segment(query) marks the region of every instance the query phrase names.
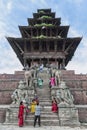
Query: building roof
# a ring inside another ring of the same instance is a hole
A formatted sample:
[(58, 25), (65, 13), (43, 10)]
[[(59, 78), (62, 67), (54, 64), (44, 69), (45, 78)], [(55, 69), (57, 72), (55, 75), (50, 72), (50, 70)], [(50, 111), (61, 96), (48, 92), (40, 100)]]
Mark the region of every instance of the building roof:
[[(75, 53), (76, 49), (78, 46), (82, 38), (81, 37), (76, 37), (76, 38), (61, 38), (61, 39), (56, 38), (55, 40), (56, 40), (56, 42), (59, 42), (63, 44), (65, 43), (65, 50), (64, 50), (64, 53), (66, 53), (65, 55), (66, 55), (66, 58), (65, 58), (65, 65), (67, 65), (69, 61), (72, 59), (73, 56), (74, 56), (74, 53)], [(36, 41), (38, 42), (40, 42), (40, 39), (34, 39), (34, 38), (12, 38), (12, 37), (8, 37), (7, 39), (8, 39), (9, 42), (13, 49), (17, 55), (17, 56), (22, 64), (22, 66), (24, 64), (24, 59), (23, 59), (24, 57), (23, 57), (23, 53), (24, 53), (24, 44), (25, 44), (25, 42), (31, 43), (30, 42), (32, 43)], [(32, 57), (36, 57), (38, 58), (41, 57), (42, 58), (43, 57), (44, 58), (44, 56), (43, 53), (41, 54), (41, 53), (39, 53), (40, 54), (40, 56), (35, 54), (36, 53), (30, 52), (30, 55), (29, 56), (31, 56), (31, 59)], [(46, 42), (48, 42), (49, 43), (50, 41), (54, 41), (54, 39), (52, 38), (49, 39), (49, 38), (41, 39), (41, 40), (44, 40), (45, 41), (46, 40)], [(59, 54), (59, 52), (56, 53), (56, 55), (55, 54), (53, 58), (58, 58), (58, 54)], [(48, 57), (53, 56), (53, 54), (47, 52), (46, 55), (47, 55), (47, 53), (48, 53), (49, 56)], [(64, 56), (61, 54), (60, 57)], [(58, 54), (57, 54), (58, 53)], [(32, 55), (32, 56), (31, 56)]]

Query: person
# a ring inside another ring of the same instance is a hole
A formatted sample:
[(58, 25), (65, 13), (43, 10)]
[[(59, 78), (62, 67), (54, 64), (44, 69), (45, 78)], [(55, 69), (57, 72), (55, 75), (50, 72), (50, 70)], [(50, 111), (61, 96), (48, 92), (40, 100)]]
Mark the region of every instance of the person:
[(41, 125), (40, 115), (41, 113), (41, 108), (39, 104), (39, 103), (38, 101), (35, 109), (35, 111), (34, 124), (34, 128), (35, 126), (38, 118), (38, 124), (40, 128)]
[(39, 102), (38, 96), (36, 95), (35, 94), (34, 99), (36, 102), (36, 103)]
[(42, 72), (44, 67), (44, 65), (42, 63), (39, 68), (39, 71)]
[(31, 112), (30, 110), (31, 113), (35, 113), (35, 107), (37, 103), (35, 100), (36, 99), (33, 99), (30, 107)]
[(41, 88), (42, 88), (43, 84), (43, 80), (40, 78), (38, 78), (37, 81), (38, 87)]
[(55, 77), (51, 77), (50, 80), (50, 85), (51, 87), (55, 86)]
[(54, 113), (58, 112), (58, 108), (56, 99), (54, 98), (53, 97), (52, 104), (52, 112), (56, 112)]
[(18, 119), (19, 119), (18, 123), (19, 127), (22, 127), (24, 124), (24, 109), (25, 107), (22, 100), (20, 103), (18, 115)]

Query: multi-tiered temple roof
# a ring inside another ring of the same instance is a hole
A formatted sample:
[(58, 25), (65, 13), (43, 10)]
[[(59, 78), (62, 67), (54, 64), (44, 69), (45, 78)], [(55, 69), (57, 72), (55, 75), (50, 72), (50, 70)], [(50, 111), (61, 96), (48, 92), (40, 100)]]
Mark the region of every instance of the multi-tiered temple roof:
[(51, 9), (39, 9), (38, 8), (37, 13), (33, 13), (33, 18), (28, 18), (28, 21), (29, 25), (27, 26), (19, 26), (19, 29), (22, 37), (18, 38), (9, 37), (7, 38), (9, 42), (16, 54), (20, 61), (24, 67), (27, 65), (31, 66), (33, 64), (38, 63), (42, 63), (45, 65), (51, 63), (52, 63), (58, 66), (59, 70), (61, 68), (65, 68), (65, 67), (72, 58), (75, 52), (75, 51), (81, 40), (81, 37), (69, 38), (67, 36), (69, 28), (69, 26), (61, 26), (61, 18), (55, 18), (55, 12), (51, 12)]

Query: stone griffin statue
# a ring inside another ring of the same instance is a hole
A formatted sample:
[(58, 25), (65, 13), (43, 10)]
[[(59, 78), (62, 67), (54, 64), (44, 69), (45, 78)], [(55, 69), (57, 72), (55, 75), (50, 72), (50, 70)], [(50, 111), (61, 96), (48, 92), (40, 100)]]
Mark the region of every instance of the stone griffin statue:
[(74, 99), (72, 94), (71, 93), (69, 89), (66, 85), (64, 81), (61, 81), (59, 85), (59, 87), (57, 91), (56, 96), (60, 103), (62, 100), (63, 100), (70, 105), (74, 105), (73, 104)]
[(13, 102), (11, 103), (14, 104), (19, 104), (21, 102), (19, 101), (24, 101), (27, 95), (26, 86), (25, 87), (25, 82), (21, 80), (18, 85), (17, 89), (15, 90), (11, 96)]

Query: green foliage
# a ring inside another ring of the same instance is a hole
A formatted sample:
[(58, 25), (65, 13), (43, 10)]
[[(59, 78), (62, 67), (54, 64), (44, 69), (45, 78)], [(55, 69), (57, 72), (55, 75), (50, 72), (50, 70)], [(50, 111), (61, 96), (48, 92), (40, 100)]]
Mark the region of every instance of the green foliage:
[(41, 16), (40, 19), (49, 19), (53, 17), (50, 16)]
[(42, 39), (47, 38), (46, 36), (42, 35), (41, 34), (38, 38)]
[(60, 39), (62, 37), (56, 36), (49, 36), (49, 37), (41, 34), (40, 36), (33, 37), (31, 38), (38, 39), (46, 39), (44, 38), (53, 39)]
[(48, 38), (46, 36), (42, 35), (34, 37), (31, 38), (41, 39)]
[(44, 13), (46, 13), (42, 10), (38, 12), (42, 14)]
[(33, 26), (38, 27), (47, 26), (51, 26), (50, 27), (55, 25), (51, 24), (42, 23), (40, 24), (36, 24)]

